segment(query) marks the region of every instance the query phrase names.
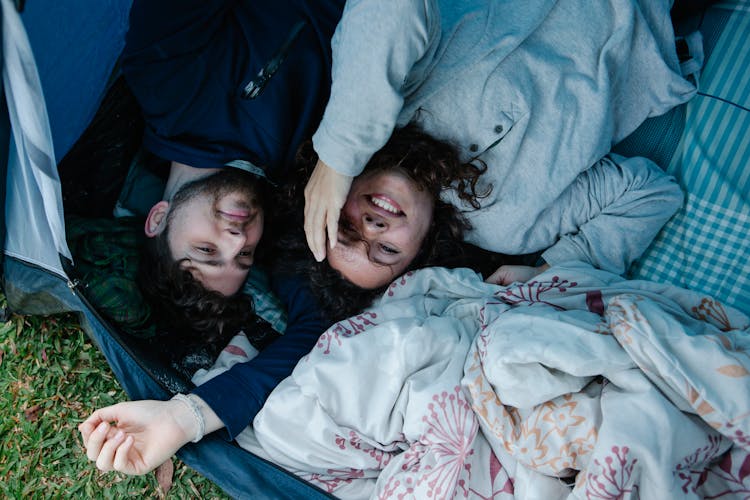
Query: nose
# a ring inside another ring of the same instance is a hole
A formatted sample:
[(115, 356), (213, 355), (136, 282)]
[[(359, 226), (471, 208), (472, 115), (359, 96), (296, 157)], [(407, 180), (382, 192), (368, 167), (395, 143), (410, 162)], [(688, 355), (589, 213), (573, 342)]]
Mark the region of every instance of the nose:
[(221, 239), (225, 246), (225, 250), (235, 253), (239, 252), (241, 248), (246, 245), (248, 238), (247, 232), (242, 224), (226, 224), (222, 232), (223, 236)]
[(364, 213), (362, 217), (362, 225), (365, 232), (374, 233), (381, 233), (388, 229), (388, 225), (386, 220), (376, 215), (368, 213)]

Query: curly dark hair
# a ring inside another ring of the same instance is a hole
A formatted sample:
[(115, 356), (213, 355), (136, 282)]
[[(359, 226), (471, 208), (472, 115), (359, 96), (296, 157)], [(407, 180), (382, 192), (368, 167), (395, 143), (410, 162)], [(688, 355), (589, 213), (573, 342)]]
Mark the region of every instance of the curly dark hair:
[[(395, 131), (385, 146), (372, 157), (364, 170), (371, 172), (400, 168), (434, 199), (433, 221), (417, 255), (404, 272), (424, 267), (463, 265), (461, 257), (464, 252), (463, 235), (471, 226), (457, 208), (442, 201), (439, 195), (446, 189), (456, 190), (460, 199), (477, 208), (479, 199), (488, 193), (477, 193), (477, 182), (487, 166), (460, 161), (456, 148), (423, 132), (413, 124)], [(168, 227), (160, 235), (148, 239), (139, 271), (139, 283), (146, 298), (152, 306), (157, 324), (180, 335), (183, 345), (213, 345), (222, 347), (233, 333), (252, 322), (255, 317), (251, 299), (240, 293), (230, 297), (208, 290), (172, 258), (167, 241)], [(318, 160), (310, 142), (300, 146), (297, 157), (298, 175), (282, 190), (272, 213), (267, 213), (264, 240), (274, 246), (269, 255), (272, 272), (300, 275), (307, 278), (323, 312), (330, 320), (335, 321), (354, 315), (372, 304), (387, 288), (363, 289), (351, 283), (325, 262), (318, 263), (314, 260), (307, 246), (302, 228), (303, 204), (302, 190)], [(259, 252), (257, 260), (263, 261), (263, 254)]]
[[(457, 207), (440, 200), (440, 194), (447, 189), (455, 190), (460, 198), (476, 209), (480, 206), (478, 200), (490, 192), (477, 193), (477, 182), (487, 167), (482, 163), (461, 162), (456, 148), (451, 144), (428, 135), (415, 125), (411, 124), (403, 128), (396, 129), (385, 146), (375, 153), (364, 169), (367, 173), (400, 168), (434, 199), (433, 221), (417, 255), (404, 272), (425, 267), (436, 266), (454, 267), (463, 264), (461, 257), (464, 252), (463, 235), (472, 227)], [(277, 232), (274, 271), (308, 276), (313, 291), (323, 312), (330, 320), (335, 321), (357, 314), (367, 307), (387, 289), (387, 285), (374, 289), (364, 289), (350, 282), (325, 261), (319, 263), (314, 260), (307, 246), (299, 216), (303, 213), (301, 191), (304, 187), (300, 181), (308, 179), (318, 159), (310, 142), (303, 144), (298, 153), (297, 162), (301, 171), (294, 182), (287, 186), (284, 193), (286, 211), (279, 211), (272, 230)], [(279, 227), (293, 229), (279, 231)]]
[(251, 298), (241, 293), (229, 296), (207, 289), (186, 270), (181, 267), (182, 262), (172, 258), (168, 243), (168, 226), (167, 229), (155, 237), (146, 239), (138, 268), (137, 283), (151, 309), (151, 316), (156, 325), (161, 337), (173, 337), (177, 342), (171, 344), (171, 348), (176, 348), (175, 357), (199, 348), (216, 355), (226, 345), (233, 335), (255, 321), (254, 305)]

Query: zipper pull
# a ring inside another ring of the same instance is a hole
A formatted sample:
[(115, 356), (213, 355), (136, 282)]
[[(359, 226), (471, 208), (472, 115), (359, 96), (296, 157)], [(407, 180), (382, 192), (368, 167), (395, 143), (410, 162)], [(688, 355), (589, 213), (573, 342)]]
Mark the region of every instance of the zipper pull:
[(255, 78), (248, 83), (244, 88), (242, 94), (242, 99), (254, 99), (259, 95), (286, 58), (291, 47), (306, 24), (304, 20), (294, 25), (282, 46), (276, 52), (269, 62), (259, 71)]

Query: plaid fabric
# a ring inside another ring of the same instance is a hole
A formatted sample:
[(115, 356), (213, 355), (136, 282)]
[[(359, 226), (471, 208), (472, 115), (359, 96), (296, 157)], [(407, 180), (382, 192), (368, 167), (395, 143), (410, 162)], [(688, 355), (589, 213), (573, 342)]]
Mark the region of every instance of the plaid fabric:
[(97, 219), (69, 216), (66, 220), (67, 239), (75, 264), (71, 273), (82, 282), (84, 294), (100, 313), (129, 334), (147, 339), (156, 335), (155, 327), (150, 323), (151, 309), (149, 305), (144, 299), (135, 281), (139, 257), (139, 250), (143, 238), (142, 221), (130, 218), (112, 219)]
[(685, 205), (666, 226), (642, 258), (631, 271), (631, 277), (670, 282), (709, 294), (748, 313), (750, 309), (750, 74), (750, 0), (717, 3), (712, 9), (718, 15), (725, 15), (728, 8), (731, 12), (701, 75), (699, 94), (687, 104), (685, 132), (667, 171), (676, 177), (687, 194)]
[(255, 265), (251, 269), (242, 292), (252, 297), (254, 303), (256, 314), (261, 318), (268, 322), (275, 331), (281, 334), (285, 332), (287, 324), (287, 318), (286, 311), (278, 298), (271, 292), (266, 273)]
[(688, 194), (687, 203), (666, 226), (647, 254), (633, 270), (634, 277), (666, 281), (685, 288), (704, 292), (744, 311), (750, 311), (750, 233), (750, 217), (747, 213), (731, 212), (722, 207)]

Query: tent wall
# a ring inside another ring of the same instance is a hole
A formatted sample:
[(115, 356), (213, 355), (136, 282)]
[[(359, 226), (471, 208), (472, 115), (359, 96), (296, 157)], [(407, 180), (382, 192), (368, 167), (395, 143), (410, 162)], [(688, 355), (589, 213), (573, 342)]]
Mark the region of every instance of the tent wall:
[(9, 308), (13, 311), (21, 314), (38, 315), (46, 315), (81, 310), (83, 305), (70, 288), (66, 280), (43, 269), (35, 267), (11, 257), (6, 256), (3, 263), (2, 286)]
[(73, 1), (33, 0), (26, 3), (21, 17), (36, 59), (37, 68), (45, 97), (54, 143), (55, 155), (59, 161), (64, 156), (86, 128), (96, 112), (105, 93), (123, 47), (128, 24), (128, 16), (132, 0), (77, 0)]
[[(0, 82), (0, 250), (5, 247), (6, 228), (5, 219), (5, 212), (6, 186), (7, 172), (9, 149), (10, 129), (10, 125), (8, 112), (4, 89), (4, 87)], [(3, 68), (3, 51), (0, 49), (0, 68)], [(4, 256), (4, 252), (0, 252), (0, 269), (1, 269)], [(2, 40), (2, 23), (0, 23), (0, 40)]]
[(11, 131), (7, 159), (7, 178), (5, 204), (6, 216), (5, 221), (7, 233), (4, 248), (6, 254), (17, 256), (64, 277), (59, 255), (69, 256), (65, 235), (60, 187), (45, 101), (35, 63), (35, 57), (21, 19), (10, 0), (0, 0), (2, 7), (2, 46), (3, 56), (2, 79)]

